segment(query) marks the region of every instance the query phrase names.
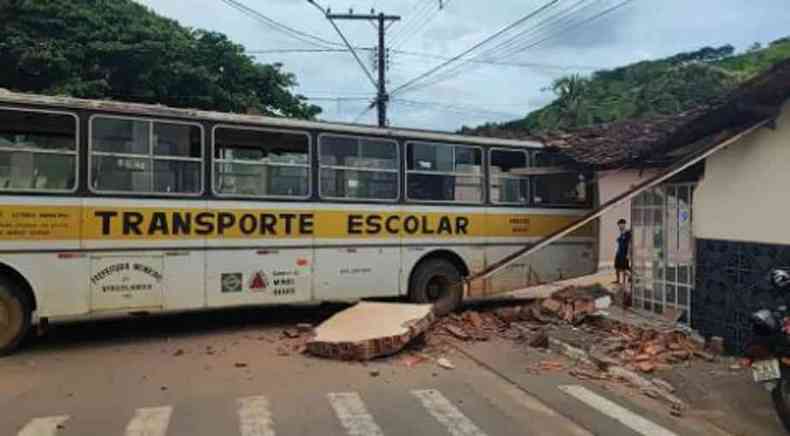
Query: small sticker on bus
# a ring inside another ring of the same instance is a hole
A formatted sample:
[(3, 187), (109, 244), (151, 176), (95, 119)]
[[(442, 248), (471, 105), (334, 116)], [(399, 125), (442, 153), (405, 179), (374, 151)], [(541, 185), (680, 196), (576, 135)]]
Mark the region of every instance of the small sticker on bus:
[(233, 293), (242, 291), (242, 273), (221, 273), (221, 293)]
[(248, 288), (253, 292), (260, 292), (264, 291), (268, 288), (269, 284), (269, 280), (264, 271), (258, 271), (253, 273)]

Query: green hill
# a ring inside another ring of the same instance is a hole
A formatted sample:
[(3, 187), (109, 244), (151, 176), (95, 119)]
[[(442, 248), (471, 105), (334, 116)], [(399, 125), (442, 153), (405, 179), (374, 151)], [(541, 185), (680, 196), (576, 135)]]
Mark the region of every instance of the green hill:
[(503, 123), (491, 123), (475, 128), (464, 127), (461, 131), (467, 134), (508, 137), (521, 137), (547, 130), (564, 130), (625, 119), (647, 117), (652, 115), (677, 113), (719, 98), (745, 80), (765, 70), (775, 63), (790, 57), (790, 38), (782, 38), (763, 48), (756, 45), (744, 53), (735, 54), (732, 46), (728, 45), (716, 48), (710, 47), (657, 60), (640, 62), (611, 70), (597, 71), (588, 77), (577, 75), (566, 76), (554, 81), (550, 87), (557, 97), (553, 102), (521, 119)]
[(259, 64), (245, 54), (243, 47), (229, 40), (224, 34), (185, 27), (175, 21), (158, 15), (147, 8), (130, 0), (0, 0), (0, 87), (17, 91), (164, 104), (171, 106), (237, 112), (253, 112), (302, 118), (314, 118), (321, 110), (290, 91), (296, 82), (293, 75), (283, 71), (281, 65)]

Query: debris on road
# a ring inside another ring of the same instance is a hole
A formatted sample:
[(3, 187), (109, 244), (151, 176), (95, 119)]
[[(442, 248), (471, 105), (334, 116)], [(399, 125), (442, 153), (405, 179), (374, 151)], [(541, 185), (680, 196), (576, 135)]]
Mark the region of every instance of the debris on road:
[(309, 323), (298, 323), (296, 326), (298, 332), (301, 333), (312, 333), (313, 329), (313, 325)]
[(406, 367), (411, 368), (416, 366), (429, 360), (427, 357), (420, 355), (407, 355), (401, 359), (401, 363)]
[(290, 339), (298, 338), (301, 336), (301, 332), (297, 329), (292, 329), (291, 328), (283, 330), (283, 336), (287, 338), (292, 338)]
[(306, 350), (313, 355), (344, 360), (366, 360), (399, 352), (410, 342), (425, 332), (435, 320), (431, 305), (422, 304), (383, 303), (361, 302), (348, 309), (339, 312), (315, 328), (315, 336), (306, 343)]
[(248, 365), (245, 363), (241, 362), (237, 362), (233, 365), (237, 368), (246, 368)]
[(455, 367), (447, 358), (441, 357), (436, 361), (439, 366), (445, 369), (450, 370), (455, 369)]

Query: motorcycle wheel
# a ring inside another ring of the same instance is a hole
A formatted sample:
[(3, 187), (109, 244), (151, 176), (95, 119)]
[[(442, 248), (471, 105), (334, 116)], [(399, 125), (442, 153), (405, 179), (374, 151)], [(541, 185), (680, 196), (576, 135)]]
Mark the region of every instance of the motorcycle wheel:
[(790, 372), (782, 368), (782, 376), (778, 383), (777, 387), (772, 392), (772, 397), (776, 411), (786, 430), (790, 433)]

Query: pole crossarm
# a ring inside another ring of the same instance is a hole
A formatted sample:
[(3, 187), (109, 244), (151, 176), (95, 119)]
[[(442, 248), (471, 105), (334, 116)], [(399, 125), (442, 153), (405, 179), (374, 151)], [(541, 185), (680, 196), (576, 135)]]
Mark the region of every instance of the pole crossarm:
[[(377, 95), (372, 105), (378, 108), (378, 127), (386, 127), (387, 123), (387, 105), (389, 101), (389, 95), (386, 90), (386, 65), (387, 51), (385, 43), (385, 35), (388, 27), (386, 23), (399, 21), (402, 17), (395, 15), (387, 15), (383, 13), (375, 14), (357, 14), (351, 13), (337, 14), (331, 13), (316, 3), (315, 0), (309, 0), (307, 1), (320, 10), (332, 25), (356, 60), (370, 81), (377, 90)], [(360, 57), (336, 24), (334, 20), (352, 20), (375, 21), (378, 33), (377, 67), (378, 79), (376, 80), (372, 74), (362, 61)], [(360, 115), (365, 115), (366, 111)]]

